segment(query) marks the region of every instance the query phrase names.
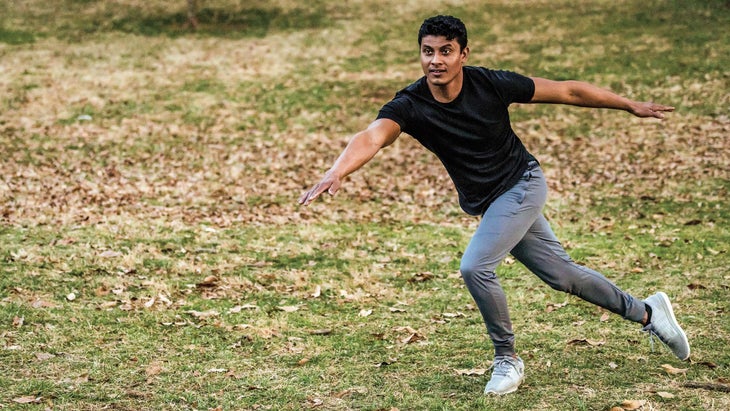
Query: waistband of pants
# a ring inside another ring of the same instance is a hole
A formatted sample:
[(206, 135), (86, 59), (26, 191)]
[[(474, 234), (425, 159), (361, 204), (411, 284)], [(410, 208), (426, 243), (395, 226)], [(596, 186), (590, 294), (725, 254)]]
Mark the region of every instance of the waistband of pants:
[(530, 160), (527, 165), (527, 169), (522, 173), (524, 174), (520, 178), (529, 181), (532, 176), (533, 176), (532, 171), (539, 167), (539, 163), (535, 160)]

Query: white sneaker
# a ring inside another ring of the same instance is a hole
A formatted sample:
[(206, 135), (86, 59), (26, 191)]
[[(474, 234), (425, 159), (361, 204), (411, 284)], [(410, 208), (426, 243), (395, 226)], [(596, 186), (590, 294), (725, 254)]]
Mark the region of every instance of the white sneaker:
[(490, 381), (486, 385), (484, 393), (487, 395), (489, 394), (502, 395), (511, 393), (517, 390), (517, 389), (524, 379), (524, 364), (520, 357), (504, 356), (496, 356), (492, 365), (493, 371)]
[(652, 311), (650, 322), (642, 328), (642, 331), (649, 332), (651, 336), (656, 336), (659, 340), (670, 348), (674, 354), (681, 360), (687, 360), (690, 355), (690, 347), (685, 333), (678, 323), (674, 315), (670, 301), (666, 294), (662, 292), (658, 292), (643, 301), (650, 306)]

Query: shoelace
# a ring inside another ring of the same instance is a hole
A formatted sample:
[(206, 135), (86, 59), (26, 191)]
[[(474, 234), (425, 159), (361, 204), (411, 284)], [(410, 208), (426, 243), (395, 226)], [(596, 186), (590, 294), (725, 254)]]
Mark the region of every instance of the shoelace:
[(493, 374), (500, 376), (507, 376), (510, 371), (510, 366), (516, 369), (514, 362), (515, 360), (509, 358), (508, 356), (504, 358), (496, 359), (490, 367), (490, 369), (493, 369)]
[(661, 342), (662, 340), (660, 336), (654, 332), (653, 326), (651, 322), (642, 328), (642, 332), (647, 332), (649, 335), (651, 350), (653, 353), (655, 349), (654, 339), (656, 337)]

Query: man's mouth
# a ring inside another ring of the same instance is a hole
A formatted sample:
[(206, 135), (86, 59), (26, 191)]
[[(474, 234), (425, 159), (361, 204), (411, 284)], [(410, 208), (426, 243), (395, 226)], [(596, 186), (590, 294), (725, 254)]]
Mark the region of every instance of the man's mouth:
[(442, 69), (431, 69), (428, 71), (432, 74), (434, 74), (438, 75), (442, 74), (446, 72), (446, 70)]

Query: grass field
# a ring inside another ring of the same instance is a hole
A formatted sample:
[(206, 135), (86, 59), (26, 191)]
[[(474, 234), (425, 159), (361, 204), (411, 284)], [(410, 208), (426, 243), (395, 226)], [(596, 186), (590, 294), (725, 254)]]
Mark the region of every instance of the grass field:
[[(433, 1), (268, 1), (200, 0), (198, 31), (186, 27), (185, 1), (0, 1), (0, 359), (0, 410), (114, 410), (730, 410), (729, 227), (730, 154), (729, 131), (730, 7), (726, 1), (529, 0)], [(470, 29), (471, 63), (550, 78), (587, 80), (635, 99), (659, 101), (678, 108), (664, 121), (639, 119), (622, 112), (557, 106), (514, 106), (511, 113), (515, 129), (542, 164), (552, 189), (545, 212), (573, 258), (604, 273), (621, 287), (642, 298), (660, 289), (669, 294), (692, 345), (692, 362), (680, 362), (631, 323), (552, 289), (509, 258), (500, 268), (528, 378), (517, 393), (501, 398), (482, 397), (492, 350), (478, 312), (459, 275), (459, 258), (478, 221), (460, 212), (451, 182), (435, 159), (406, 135), (348, 180), (341, 192), (302, 209), (295, 201), (328, 168), (354, 132), (367, 125), (395, 92), (420, 76), (415, 35), (422, 19), (440, 13), (460, 16)]]

